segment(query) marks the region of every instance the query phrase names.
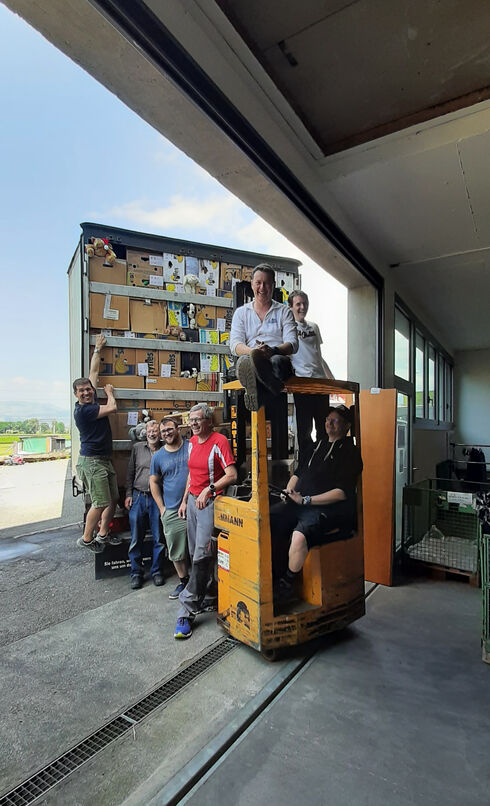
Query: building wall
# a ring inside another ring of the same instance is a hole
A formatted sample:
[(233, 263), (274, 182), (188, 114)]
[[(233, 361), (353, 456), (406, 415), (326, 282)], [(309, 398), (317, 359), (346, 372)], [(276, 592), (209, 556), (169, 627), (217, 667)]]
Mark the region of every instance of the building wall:
[[(475, 445), (490, 444), (490, 348), (470, 351), (460, 351), (455, 354), (454, 389), (455, 425), (455, 442)], [(490, 450), (485, 453), (490, 455)]]

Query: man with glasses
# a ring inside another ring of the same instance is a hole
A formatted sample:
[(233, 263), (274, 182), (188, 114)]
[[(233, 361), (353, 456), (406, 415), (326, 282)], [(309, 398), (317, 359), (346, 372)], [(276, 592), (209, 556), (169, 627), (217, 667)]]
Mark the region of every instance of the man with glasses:
[(143, 546), (147, 525), (150, 526), (153, 542), (151, 573), (154, 585), (159, 586), (165, 584), (161, 565), (163, 557), (162, 553), (164, 548), (159, 510), (151, 494), (149, 484), (149, 477), (152, 458), (160, 447), (160, 435), (158, 423), (153, 420), (146, 424), (146, 440), (134, 443), (128, 465), (127, 473), (125, 507), (129, 510), (129, 518), (132, 537), (128, 554), (131, 566), (131, 589), (136, 590), (142, 587), (144, 579), (144, 569), (142, 559)]
[(274, 562), (274, 575), (277, 576), (286, 541), (289, 543), (288, 568), (274, 588), (274, 598), (276, 602), (286, 602), (295, 597), (295, 583), (311, 548), (352, 536), (356, 523), (356, 484), (363, 467), (360, 451), (347, 435), (353, 422), (353, 412), (344, 405), (328, 408), (325, 424), (326, 437), (322, 438), (300, 462), (295, 474), (291, 477), (279, 503), (270, 508), (270, 517)]
[(188, 466), (189, 470), (184, 496), (179, 509), (179, 517), (187, 519), (188, 546), (192, 564), (189, 581), (179, 597), (180, 605), (174, 636), (177, 639), (188, 639), (192, 633), (192, 624), (195, 617), (201, 611), (204, 597), (211, 594), (216, 598), (215, 566), (216, 562), (217, 544), (214, 535), (214, 498), (236, 481), (237, 475), (232, 452), (226, 437), (213, 431), (212, 410), (205, 404), (199, 404), (191, 408), (189, 420), (193, 434), (189, 442)]
[(182, 438), (179, 429), (179, 421), (171, 417), (163, 419), (160, 424), (160, 434), (163, 445), (152, 459), (150, 471), (150, 489), (160, 515), (168, 551), (169, 558), (173, 563), (179, 578), (178, 584), (169, 595), (169, 599), (176, 600), (189, 582), (187, 559), (187, 534), (186, 521), (180, 517), (178, 513), (185, 491), (188, 473), (188, 442)]

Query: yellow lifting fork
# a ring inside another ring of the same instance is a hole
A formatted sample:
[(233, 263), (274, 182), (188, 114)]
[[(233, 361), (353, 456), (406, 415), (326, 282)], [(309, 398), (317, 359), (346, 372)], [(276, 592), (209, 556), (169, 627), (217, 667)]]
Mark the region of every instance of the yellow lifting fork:
[[(235, 638), (272, 658), (278, 648), (295, 645), (344, 627), (364, 615), (364, 569), (362, 523), (362, 492), (358, 484), (358, 522), (356, 534), (350, 539), (333, 542), (310, 551), (303, 568), (300, 601), (275, 612), (273, 598), (271, 540), (269, 517), (269, 489), (265, 411), (264, 407), (251, 414), (251, 497), (247, 501), (220, 495), (215, 502), (215, 527), (219, 530), (218, 543), (218, 622)], [(355, 404), (355, 421), (352, 431), (360, 448), (359, 417), (359, 386), (355, 383), (322, 379), (292, 378), (286, 384), (286, 392), (305, 394), (344, 394), (352, 397)], [(224, 385), (224, 389), (243, 389), (237, 380)]]

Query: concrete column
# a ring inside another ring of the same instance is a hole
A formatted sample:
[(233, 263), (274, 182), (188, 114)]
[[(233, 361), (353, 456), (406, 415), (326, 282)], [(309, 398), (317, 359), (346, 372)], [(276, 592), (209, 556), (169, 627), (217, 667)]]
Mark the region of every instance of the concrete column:
[(377, 291), (370, 285), (348, 289), (348, 335), (347, 339), (348, 349), (347, 361), (348, 369), (348, 380), (354, 381), (360, 384), (361, 389), (368, 389), (377, 385), (376, 368), (377, 342)]

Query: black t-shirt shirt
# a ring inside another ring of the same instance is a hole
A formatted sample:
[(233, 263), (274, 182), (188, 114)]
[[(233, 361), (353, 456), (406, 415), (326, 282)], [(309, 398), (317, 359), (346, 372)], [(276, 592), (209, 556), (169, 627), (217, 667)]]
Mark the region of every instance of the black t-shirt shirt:
[(80, 455), (89, 457), (108, 456), (112, 454), (112, 434), (109, 420), (107, 416), (97, 419), (100, 407), (97, 400), (97, 395), (95, 394), (93, 404), (81, 404), (77, 402), (75, 405), (74, 416), (75, 422), (80, 433)]
[(359, 450), (354, 444), (351, 437), (346, 437), (331, 444), (326, 438), (316, 444), (296, 471), (299, 478), (297, 489), (304, 495), (317, 495), (338, 488), (343, 491), (347, 499), (354, 498), (356, 489), (356, 481), (363, 469), (363, 465)]

